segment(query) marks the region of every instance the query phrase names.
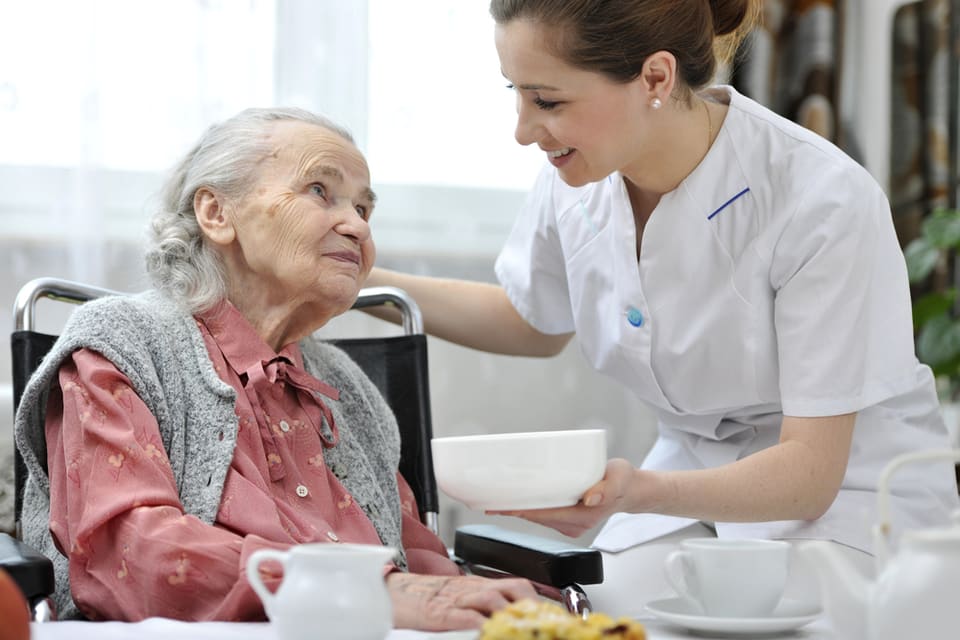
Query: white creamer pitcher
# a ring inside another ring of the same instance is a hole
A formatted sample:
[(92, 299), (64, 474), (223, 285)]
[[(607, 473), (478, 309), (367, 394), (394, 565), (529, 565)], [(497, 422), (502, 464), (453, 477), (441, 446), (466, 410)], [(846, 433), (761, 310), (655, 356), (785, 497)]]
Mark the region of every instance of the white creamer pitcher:
[[(383, 576), (383, 567), (396, 554), (393, 548), (376, 545), (321, 543), (292, 546), (288, 551), (265, 549), (254, 552), (248, 559), (247, 574), (250, 584), (263, 602), (267, 616), (276, 629), (280, 640), (314, 640), (318, 638), (333, 640), (382, 640), (392, 629), (392, 607)], [(276, 593), (271, 593), (261, 580), (259, 567), (265, 560), (276, 560), (283, 565), (283, 579)]]

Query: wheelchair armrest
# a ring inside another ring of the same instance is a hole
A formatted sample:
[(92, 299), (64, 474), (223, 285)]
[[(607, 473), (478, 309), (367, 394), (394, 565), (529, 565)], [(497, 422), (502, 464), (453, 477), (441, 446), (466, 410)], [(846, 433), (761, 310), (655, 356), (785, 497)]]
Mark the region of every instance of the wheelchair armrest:
[(493, 525), (467, 525), (456, 530), (453, 555), (468, 565), (477, 565), (491, 568), (499, 572), (525, 578), (540, 584), (561, 589), (570, 585), (598, 584), (603, 582), (602, 556), (598, 550), (571, 546), (567, 543), (532, 535), (515, 532)]
[(53, 594), (55, 587), (54, 569), (52, 561), (32, 547), (5, 533), (0, 533), (0, 566), (9, 573), (24, 595), (28, 602), (33, 603)]

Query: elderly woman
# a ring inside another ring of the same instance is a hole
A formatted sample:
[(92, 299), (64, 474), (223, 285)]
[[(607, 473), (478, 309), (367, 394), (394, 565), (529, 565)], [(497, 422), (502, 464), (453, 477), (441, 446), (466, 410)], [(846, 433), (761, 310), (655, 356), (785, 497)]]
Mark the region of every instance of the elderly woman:
[(295, 109), (250, 109), (209, 130), (172, 173), (153, 223), (146, 268), (156, 288), (140, 295), (96, 300), (79, 308), (25, 391), (16, 422), (17, 440), (29, 468), (23, 519), (25, 538), (55, 559), (61, 617), (132, 620), (155, 616), (192, 620), (262, 620), (265, 612), (245, 577), (245, 564), (252, 551), (310, 542), (382, 543), (399, 549), (395, 564), (384, 568), (397, 626), (434, 630), (475, 627), (507, 602), (536, 595), (527, 581), (464, 577), (447, 557), (443, 543), (419, 522), (412, 492), (398, 472), (399, 442), (395, 419), (373, 385), (344, 353), (309, 336), (352, 305), (375, 259), (369, 221), (375, 202), (366, 162), (347, 132), (323, 118)]

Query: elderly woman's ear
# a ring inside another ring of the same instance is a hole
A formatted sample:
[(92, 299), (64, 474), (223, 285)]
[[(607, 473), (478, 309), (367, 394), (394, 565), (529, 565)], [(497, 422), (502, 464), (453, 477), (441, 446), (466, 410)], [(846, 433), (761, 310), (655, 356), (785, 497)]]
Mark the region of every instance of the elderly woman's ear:
[(197, 221), (205, 236), (215, 244), (228, 245), (234, 241), (236, 233), (233, 223), (229, 216), (225, 215), (223, 198), (206, 187), (202, 187), (194, 194), (194, 210)]

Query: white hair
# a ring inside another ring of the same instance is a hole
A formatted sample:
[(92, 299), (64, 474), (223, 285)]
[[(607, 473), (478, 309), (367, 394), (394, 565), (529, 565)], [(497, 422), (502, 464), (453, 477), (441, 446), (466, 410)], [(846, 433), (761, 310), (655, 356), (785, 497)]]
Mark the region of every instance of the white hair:
[(199, 189), (208, 188), (228, 199), (242, 199), (257, 181), (255, 174), (258, 164), (271, 151), (267, 135), (275, 123), (281, 121), (298, 121), (319, 126), (335, 133), (353, 144), (353, 138), (347, 130), (324, 117), (299, 108), (250, 108), (221, 123), (211, 126), (172, 171), (161, 193), (161, 202), (150, 223), (146, 256), (146, 271), (153, 285), (194, 314), (210, 308), (226, 297), (225, 273), (221, 257), (208, 244), (195, 217), (194, 196)]

